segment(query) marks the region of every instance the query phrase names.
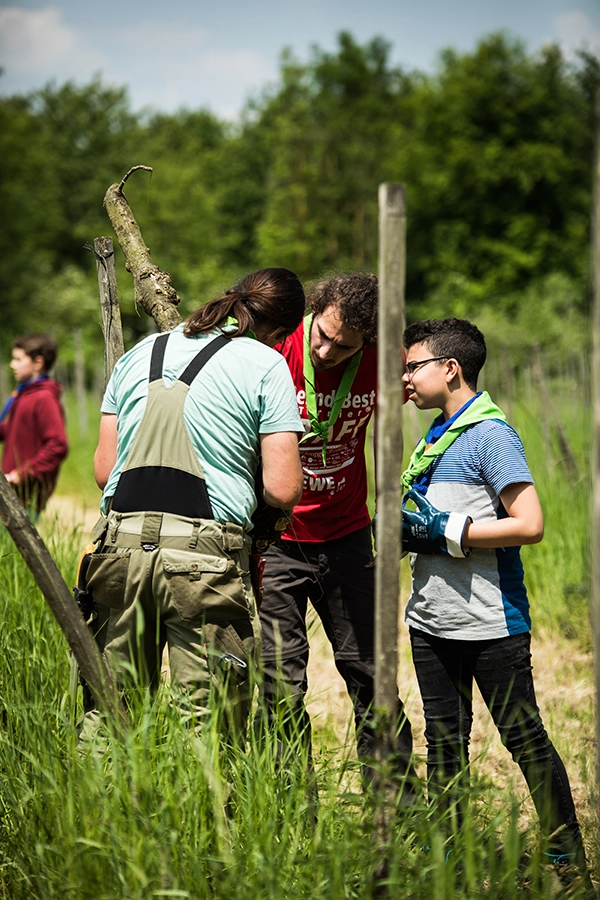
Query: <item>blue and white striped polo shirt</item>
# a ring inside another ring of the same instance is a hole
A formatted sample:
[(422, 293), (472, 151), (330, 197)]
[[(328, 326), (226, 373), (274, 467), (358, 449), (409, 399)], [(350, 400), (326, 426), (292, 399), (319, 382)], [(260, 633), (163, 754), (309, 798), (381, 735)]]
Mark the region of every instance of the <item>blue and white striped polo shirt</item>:
[[(487, 640), (529, 631), (531, 626), (528, 599), (523, 577), (523, 568), (518, 547), (492, 549), (473, 549), (467, 558), (452, 558), (444, 554), (432, 555), (415, 554), (411, 558), (413, 574), (412, 592), (406, 610), (406, 621), (411, 627), (439, 637), (458, 640)], [(533, 483), (520, 438), (508, 424), (495, 420), (485, 420), (465, 430), (444, 453), (433, 462), (427, 497), (437, 509), (469, 515), (475, 521), (484, 521), (507, 516), (498, 496), (504, 488), (516, 483)]]

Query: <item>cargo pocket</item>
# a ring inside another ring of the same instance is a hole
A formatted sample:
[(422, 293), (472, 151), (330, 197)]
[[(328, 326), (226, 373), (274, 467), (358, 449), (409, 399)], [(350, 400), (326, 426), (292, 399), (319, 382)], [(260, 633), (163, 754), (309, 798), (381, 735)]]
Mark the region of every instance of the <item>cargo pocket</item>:
[(189, 621), (199, 621), (204, 618), (209, 619), (235, 619), (248, 616), (249, 610), (242, 580), (235, 564), (231, 559), (199, 553), (169, 549), (162, 549), (162, 556), (165, 579), (174, 605), (182, 618)]
[(86, 576), (86, 586), (96, 604), (113, 609), (123, 609), (125, 590), (130, 558), (130, 553), (126, 551), (117, 553), (92, 553)]
[(249, 619), (231, 622), (206, 623), (204, 627), (204, 638), (208, 659), (209, 669), (214, 673), (232, 673), (238, 682), (247, 680), (249, 662), (254, 652), (254, 638), (252, 626)]

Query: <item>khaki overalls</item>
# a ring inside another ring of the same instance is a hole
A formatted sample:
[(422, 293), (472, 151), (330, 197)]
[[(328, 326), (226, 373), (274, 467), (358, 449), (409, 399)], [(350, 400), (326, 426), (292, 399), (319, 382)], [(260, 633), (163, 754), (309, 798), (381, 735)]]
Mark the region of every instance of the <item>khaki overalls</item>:
[[(163, 647), (168, 646), (171, 681), (181, 707), (191, 715), (197, 728), (207, 713), (211, 691), (222, 697), (226, 729), (244, 726), (249, 700), (248, 675), (259, 632), (257, 612), (249, 574), (250, 538), (238, 524), (215, 522), (208, 503), (209, 518), (180, 515), (180, 509), (187, 510), (191, 498), (206, 493), (203, 470), (190, 439), (182, 414), (189, 385), (202, 366), (224, 341), (216, 337), (169, 389), (162, 380), (162, 364), (167, 335), (162, 335), (154, 343), (146, 408), (115, 492), (111, 513), (98, 524), (95, 538), (101, 542), (91, 558), (86, 582), (97, 606), (101, 628), (99, 639), (106, 659), (122, 686), (128, 682), (127, 666), (133, 663), (137, 674), (155, 688), (159, 680)], [(134, 511), (130, 508), (135, 502), (143, 508)], [(183, 480), (177, 491), (179, 472)]]

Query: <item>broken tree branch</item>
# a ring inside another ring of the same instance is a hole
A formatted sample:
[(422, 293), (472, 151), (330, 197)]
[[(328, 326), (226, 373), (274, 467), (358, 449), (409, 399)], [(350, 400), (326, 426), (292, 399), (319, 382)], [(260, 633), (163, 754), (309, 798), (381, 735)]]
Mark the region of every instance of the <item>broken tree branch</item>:
[(180, 300), (173, 286), (171, 276), (153, 263), (149, 250), (146, 246), (139, 227), (123, 192), (123, 186), (131, 174), (137, 170), (152, 171), (148, 166), (134, 166), (124, 177), (120, 183), (111, 185), (105, 194), (104, 205), (125, 257), (127, 269), (133, 277), (135, 301), (153, 318), (162, 332), (170, 331), (182, 321), (177, 309)]
[(146, 171), (152, 173), (153, 171), (152, 167), (139, 165), (131, 168), (125, 175), (118, 186), (118, 190), (121, 192), (126, 182), (129, 178), (133, 172), (140, 170)]

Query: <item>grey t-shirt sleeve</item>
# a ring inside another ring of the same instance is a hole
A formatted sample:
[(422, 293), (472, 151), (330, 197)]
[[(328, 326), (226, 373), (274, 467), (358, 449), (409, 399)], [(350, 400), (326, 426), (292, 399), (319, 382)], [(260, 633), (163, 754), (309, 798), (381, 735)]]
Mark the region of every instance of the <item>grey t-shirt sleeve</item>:
[(498, 421), (491, 421), (481, 431), (477, 446), (477, 457), (479, 470), (485, 482), (491, 486), (497, 495), (509, 485), (519, 483), (534, 483), (527, 464), (524, 448), (520, 438), (511, 426), (506, 423)]

